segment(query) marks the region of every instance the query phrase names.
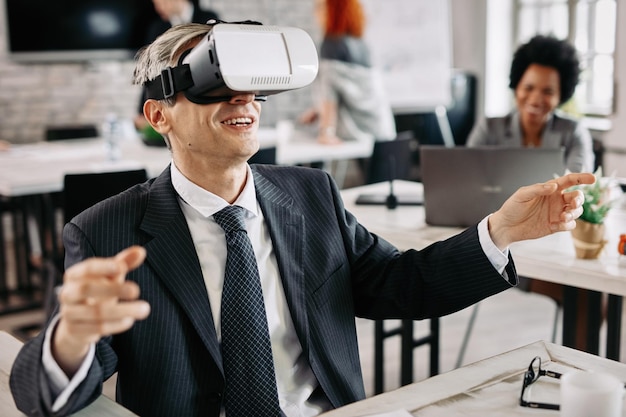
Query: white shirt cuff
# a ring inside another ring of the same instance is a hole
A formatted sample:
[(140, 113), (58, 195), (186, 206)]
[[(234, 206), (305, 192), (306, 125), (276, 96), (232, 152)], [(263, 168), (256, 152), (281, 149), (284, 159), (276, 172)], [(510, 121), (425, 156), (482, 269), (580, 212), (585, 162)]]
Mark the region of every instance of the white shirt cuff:
[(69, 398), (76, 388), (86, 377), (89, 369), (95, 357), (95, 344), (91, 344), (88, 352), (82, 364), (71, 380), (67, 376), (57, 363), (52, 354), (51, 345), (52, 335), (59, 319), (58, 314), (52, 320), (45, 333), (42, 357), (42, 363), (50, 384), (53, 397), (57, 397), (52, 406), (53, 413), (59, 411), (67, 402)]
[(502, 276), (509, 261), (509, 250), (507, 247), (504, 252), (497, 248), (490, 236), (488, 229), (488, 220), (489, 216), (486, 216), (478, 225), (478, 231), (479, 241), (482, 248), (487, 257), (497, 271), (498, 271)]

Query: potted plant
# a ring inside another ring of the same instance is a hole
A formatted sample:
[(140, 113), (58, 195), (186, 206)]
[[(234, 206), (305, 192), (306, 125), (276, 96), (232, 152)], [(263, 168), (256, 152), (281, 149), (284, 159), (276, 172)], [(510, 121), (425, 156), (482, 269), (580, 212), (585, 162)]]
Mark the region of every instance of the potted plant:
[(585, 200), (583, 204), (583, 213), (576, 221), (576, 228), (572, 231), (572, 235), (577, 257), (585, 259), (593, 259), (598, 258), (607, 241), (604, 236), (606, 232), (604, 221), (616, 199), (613, 197), (613, 193), (615, 181), (614, 177), (603, 177), (601, 167), (599, 167), (594, 174), (596, 178), (595, 184), (574, 186), (573, 189), (580, 189), (584, 194)]

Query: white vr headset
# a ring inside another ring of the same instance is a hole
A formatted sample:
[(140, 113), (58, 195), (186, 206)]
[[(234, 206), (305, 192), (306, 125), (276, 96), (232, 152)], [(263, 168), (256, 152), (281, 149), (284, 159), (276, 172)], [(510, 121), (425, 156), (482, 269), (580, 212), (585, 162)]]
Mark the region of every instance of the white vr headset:
[(199, 104), (208, 104), (228, 100), (237, 93), (254, 93), (258, 101), (265, 101), (268, 95), (274, 94), (307, 86), (315, 79), (319, 66), (317, 52), (312, 39), (304, 30), (293, 27), (265, 26), (257, 22), (226, 23), (211, 20), (206, 23), (214, 26), (212, 30), (193, 48), (182, 54), (176, 67), (167, 67), (158, 77), (146, 83), (147, 98), (156, 99), (166, 99), (182, 91), (190, 101)]

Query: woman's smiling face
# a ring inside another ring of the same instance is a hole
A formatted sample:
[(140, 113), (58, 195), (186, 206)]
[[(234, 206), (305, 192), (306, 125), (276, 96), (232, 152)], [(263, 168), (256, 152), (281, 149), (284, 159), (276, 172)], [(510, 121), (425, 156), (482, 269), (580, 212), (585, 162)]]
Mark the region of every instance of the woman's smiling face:
[(522, 126), (527, 128), (540, 126), (543, 127), (549, 117), (560, 101), (560, 77), (558, 72), (555, 68), (544, 66), (537, 64), (532, 64), (526, 69), (515, 90), (515, 95), (517, 108), (520, 115)]

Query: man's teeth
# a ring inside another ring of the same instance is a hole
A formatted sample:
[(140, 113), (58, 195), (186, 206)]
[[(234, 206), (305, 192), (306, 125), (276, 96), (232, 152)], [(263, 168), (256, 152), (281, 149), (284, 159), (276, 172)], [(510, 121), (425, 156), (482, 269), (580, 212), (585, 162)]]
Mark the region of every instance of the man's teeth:
[(231, 125), (246, 124), (250, 124), (252, 123), (252, 119), (250, 118), (243, 117), (239, 118), (231, 119), (225, 121), (224, 124)]

